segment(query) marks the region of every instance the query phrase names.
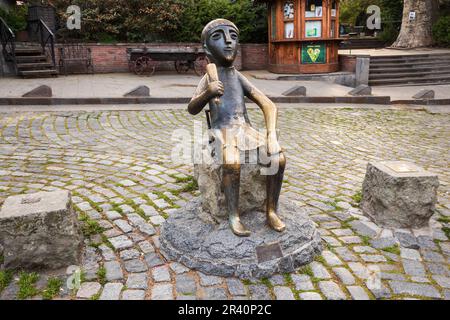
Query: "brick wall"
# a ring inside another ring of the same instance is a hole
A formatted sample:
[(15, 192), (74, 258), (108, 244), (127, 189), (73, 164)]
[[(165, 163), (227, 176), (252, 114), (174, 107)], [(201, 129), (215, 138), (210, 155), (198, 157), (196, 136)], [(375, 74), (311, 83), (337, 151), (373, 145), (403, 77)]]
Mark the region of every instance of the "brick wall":
[[(129, 72), (128, 65), (127, 48), (140, 48), (144, 47), (144, 44), (113, 44), (109, 45), (105, 44), (86, 44), (87, 47), (91, 48), (95, 73), (108, 73)], [(162, 43), (160, 44), (146, 44), (145, 46), (152, 48), (168, 49), (188, 47), (200, 47), (200, 44), (172, 43)], [(168, 71), (166, 70), (175, 71), (174, 62), (160, 62), (157, 67), (157, 71)], [(242, 51), (240, 47), (235, 63), (236, 69), (241, 70), (242, 68)], [(73, 68), (73, 67), (68, 70), (74, 72), (83, 72), (82, 68)], [(57, 54), (56, 61), (59, 61), (59, 47), (64, 46), (61, 44), (57, 44)]]
[(267, 69), (268, 65), (268, 44), (241, 44), (242, 58), (242, 68), (245, 70), (262, 70)]
[(339, 59), (340, 69), (342, 71), (349, 72), (353, 72), (353, 74), (356, 70), (356, 56), (348, 55), (339, 55)]

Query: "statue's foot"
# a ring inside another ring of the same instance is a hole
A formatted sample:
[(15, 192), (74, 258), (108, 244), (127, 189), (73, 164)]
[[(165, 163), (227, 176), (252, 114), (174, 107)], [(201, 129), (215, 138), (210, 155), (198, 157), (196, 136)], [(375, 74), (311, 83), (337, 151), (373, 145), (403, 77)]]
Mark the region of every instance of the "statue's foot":
[(240, 217), (230, 217), (229, 221), (231, 229), (235, 235), (242, 237), (247, 237), (251, 235), (251, 232), (245, 228), (245, 227), (241, 222), (239, 218)]
[(281, 220), (274, 212), (271, 212), (267, 214), (267, 219), (269, 226), (273, 229), (278, 232), (282, 232), (285, 231), (286, 227), (286, 226)]

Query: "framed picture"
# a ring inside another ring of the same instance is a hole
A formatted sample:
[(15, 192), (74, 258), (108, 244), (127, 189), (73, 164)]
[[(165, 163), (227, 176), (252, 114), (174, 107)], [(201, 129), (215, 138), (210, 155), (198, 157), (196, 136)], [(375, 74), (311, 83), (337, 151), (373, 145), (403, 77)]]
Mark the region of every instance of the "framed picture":
[(315, 8), (315, 16), (318, 17), (322, 17), (323, 13), (321, 5), (319, 8), (319, 6)]
[(315, 11), (305, 11), (305, 17), (308, 18), (314, 18), (315, 16)]
[(305, 26), (305, 36), (306, 38), (310, 38), (321, 37), (322, 35), (322, 22), (320, 21), (306, 21)]
[(331, 11), (331, 15), (332, 17), (336, 17), (337, 13), (337, 10), (336, 9), (332, 9)]
[(284, 18), (285, 20), (289, 20), (294, 19), (294, 12), (295, 14), (294, 3), (292, 2), (286, 2), (284, 6)]
[(321, 64), (326, 63), (326, 45), (323, 43), (319, 43), (317, 44), (303, 44), (302, 47), (302, 63), (305, 64)]
[(294, 23), (292, 22), (287, 22), (289, 23), (285, 23), (285, 29), (284, 36), (286, 39), (290, 39), (294, 38)]

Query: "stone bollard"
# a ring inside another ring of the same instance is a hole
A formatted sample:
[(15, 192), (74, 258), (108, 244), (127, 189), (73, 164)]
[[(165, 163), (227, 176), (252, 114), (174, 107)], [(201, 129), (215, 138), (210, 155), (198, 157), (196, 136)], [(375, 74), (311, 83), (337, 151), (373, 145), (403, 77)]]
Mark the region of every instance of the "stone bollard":
[(80, 253), (82, 242), (82, 237), (78, 227), (78, 221), (77, 216), (73, 209), (70, 192), (66, 191), (57, 191), (53, 192), (43, 192), (32, 194), (13, 196), (7, 198), (0, 212), (0, 242), (4, 249), (4, 263), (6, 269), (23, 269), (27, 270), (42, 269), (56, 269), (79, 264)]
[(363, 192), (361, 206), (362, 211), (379, 225), (388, 228), (406, 228), (411, 229), (427, 227), (430, 219), (434, 212), (437, 199), (437, 189), (439, 186), (439, 181), (437, 175), (427, 172), (423, 169), (411, 163), (400, 161), (385, 161), (387, 162), (369, 163), (365, 179), (363, 185)]

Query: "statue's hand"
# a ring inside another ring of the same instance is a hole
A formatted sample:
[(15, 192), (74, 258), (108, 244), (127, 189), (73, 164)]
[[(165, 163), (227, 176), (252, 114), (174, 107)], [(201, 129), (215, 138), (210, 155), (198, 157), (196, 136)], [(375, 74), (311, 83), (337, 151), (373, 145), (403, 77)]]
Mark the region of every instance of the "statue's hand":
[(269, 134), (268, 137), (267, 142), (267, 146), (268, 154), (270, 155), (277, 154), (281, 152), (281, 148), (279, 144), (277, 139), (276, 134)]
[(210, 99), (222, 96), (224, 93), (224, 86), (222, 82), (219, 81), (215, 81), (210, 83), (209, 82), (207, 90), (208, 94), (210, 97)]

